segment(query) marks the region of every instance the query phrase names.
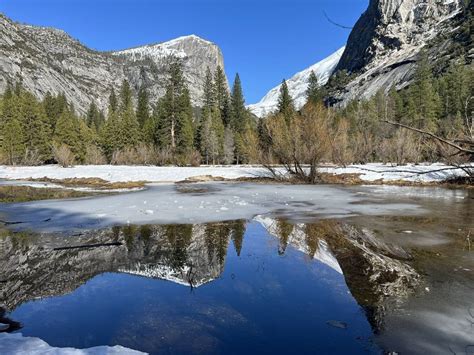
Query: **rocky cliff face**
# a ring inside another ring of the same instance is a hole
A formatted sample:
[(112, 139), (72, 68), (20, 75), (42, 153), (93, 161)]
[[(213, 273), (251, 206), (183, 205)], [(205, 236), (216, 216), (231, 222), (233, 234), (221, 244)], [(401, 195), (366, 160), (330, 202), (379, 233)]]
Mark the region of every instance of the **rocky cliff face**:
[[(431, 60), (438, 61), (442, 56), (446, 60), (452, 59), (453, 51), (449, 49), (451, 44), (456, 41), (460, 24), (466, 20), (466, 15), (461, 4), (461, 0), (371, 0), (368, 8), (356, 24), (350, 35), (347, 46), (335, 71), (346, 70), (352, 75), (351, 80), (344, 92), (338, 93), (336, 101), (346, 102), (351, 99), (368, 98), (380, 90), (387, 90), (394, 85), (398, 88), (406, 86), (412, 79), (420, 51), (426, 49)], [(464, 42), (465, 52), (469, 53), (469, 46)]]
[(193, 104), (199, 107), (203, 91), (203, 84), (207, 68), (213, 71), (219, 66), (224, 67), (223, 56), (217, 45), (193, 35), (182, 37), (168, 42), (116, 52), (98, 52), (88, 48), (61, 30), (18, 24), (0, 14), (0, 92), (5, 89), (8, 81), (15, 82), (21, 79), (24, 86), (41, 99), (48, 91), (54, 94), (63, 93), (79, 112), (84, 113), (93, 99), (102, 108), (106, 108), (111, 87), (118, 87), (124, 79), (128, 80), (135, 89), (145, 86), (149, 91), (152, 98), (156, 100), (163, 95), (166, 81), (166, 69), (172, 57), (178, 57), (183, 61), (184, 74), (188, 84)]

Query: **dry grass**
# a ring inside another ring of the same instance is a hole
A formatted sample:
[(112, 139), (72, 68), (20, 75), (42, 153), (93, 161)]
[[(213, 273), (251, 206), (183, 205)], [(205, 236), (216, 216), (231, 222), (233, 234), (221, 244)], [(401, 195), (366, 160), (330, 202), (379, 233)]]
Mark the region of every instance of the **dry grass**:
[(42, 188), (38, 188), (23, 186), (0, 186), (0, 203), (27, 202), (32, 201), (54, 199), (60, 199), (84, 197), (94, 195), (91, 193), (64, 189)]
[(126, 189), (143, 188), (147, 182), (145, 181), (114, 182), (109, 182), (105, 180), (98, 178), (77, 178), (57, 179), (45, 178), (33, 179), (28, 179), (31, 181), (48, 182), (58, 184), (67, 187), (86, 187), (101, 190)]

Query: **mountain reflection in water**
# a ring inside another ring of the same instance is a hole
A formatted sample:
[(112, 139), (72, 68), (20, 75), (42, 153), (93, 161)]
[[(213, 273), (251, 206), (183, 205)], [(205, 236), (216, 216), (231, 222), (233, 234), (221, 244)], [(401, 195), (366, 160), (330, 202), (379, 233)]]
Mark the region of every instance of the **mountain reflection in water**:
[(239, 221), (193, 225), (122, 226), (71, 237), (17, 233), (1, 239), (0, 272), (0, 301), (12, 310), (11, 317), (22, 322), (24, 335), (39, 337), (54, 346), (72, 346), (78, 348), (116, 344), (151, 353), (210, 352), (246, 352), (252, 349), (259, 351), (288, 352), (295, 350), (306, 352), (318, 349), (322, 352), (347, 351), (354, 353), (379, 352), (372, 342), (372, 331), (362, 309), (348, 291), (341, 269), (322, 234), (304, 232), (310, 229), (281, 220), (263, 218), (253, 222)]
[[(237, 353), (260, 352), (285, 353), (378, 353), (395, 349), (412, 337), (402, 331), (406, 328), (424, 335), (408, 346), (412, 353), (423, 353), (425, 349), (433, 349), (433, 354), (445, 349), (469, 346), (469, 332), (444, 330), (425, 323), (423, 316), (442, 316), (447, 321), (460, 323), (463, 309), (469, 318), (469, 300), (466, 293), (470, 278), (466, 271), (450, 277), (450, 293), (460, 307), (452, 307), (444, 296), (445, 270), (428, 252), (388, 244), (368, 230), (339, 221), (322, 220), (312, 223), (296, 223), (288, 219), (259, 216), (250, 221), (236, 221), (190, 225), (125, 225), (71, 236), (9, 232), (0, 237), (0, 301), (10, 312), (9, 317), (24, 324), (23, 335), (39, 337), (53, 346), (83, 348), (101, 345), (116, 345), (151, 353)], [(464, 259), (464, 270), (469, 270), (468, 255), (454, 243), (447, 249)], [(427, 305), (421, 301), (426, 298), (444, 310), (444, 314), (426, 313)], [(422, 294), (433, 278), (438, 282), (440, 293)], [(418, 218), (396, 218), (393, 223), (418, 224)], [(439, 276), (427, 278), (428, 270), (437, 270)], [(420, 315), (415, 323), (408, 315), (412, 312)]]

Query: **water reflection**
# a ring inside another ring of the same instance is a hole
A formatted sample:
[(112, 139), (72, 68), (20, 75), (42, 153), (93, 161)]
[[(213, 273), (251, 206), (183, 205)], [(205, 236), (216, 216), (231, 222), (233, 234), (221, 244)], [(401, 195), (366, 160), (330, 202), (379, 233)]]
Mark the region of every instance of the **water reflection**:
[[(12, 311), (11, 315), (25, 324), (24, 334), (46, 338), (52, 345), (83, 347), (117, 344), (153, 353), (200, 352), (249, 352), (245, 344), (253, 346), (253, 350), (276, 352), (306, 351), (366, 353), (380, 351), (372, 342), (372, 334), (377, 334), (388, 350), (397, 350), (398, 343), (406, 338), (407, 334), (397, 334), (391, 327), (396, 324), (403, 329), (406, 319), (393, 318), (393, 314), (407, 305), (420, 310), (423, 306), (411, 300), (418, 299), (427, 282), (419, 274), (427, 268), (426, 256), (383, 242), (368, 230), (329, 220), (321, 220), (314, 223), (295, 223), (287, 219), (257, 217), (252, 221), (236, 221), (190, 225), (128, 225), (66, 237), (46, 234), (6, 233), (0, 237), (0, 303)], [(454, 346), (461, 346), (466, 340), (465, 335), (457, 337)], [(469, 308), (465, 296), (457, 295), (464, 307)], [(424, 324), (411, 325), (412, 329), (428, 329)], [(95, 325), (84, 328), (84, 322), (92, 321)], [(460, 310), (451, 310), (443, 317), (448, 317)], [(425, 337), (434, 337), (434, 330)], [(441, 345), (431, 349), (444, 349)], [(419, 350), (427, 347), (419, 344)], [(291, 341), (284, 340), (289, 334)]]
[[(339, 350), (362, 353), (378, 351), (370, 344), (371, 330), (360, 308), (348, 292), (342, 276), (323, 263), (309, 262), (309, 258), (300, 252), (293, 235), (298, 228), (287, 221), (271, 220), (279, 229), (275, 237), (268, 233), (261, 223), (241, 221), (195, 225), (170, 225), (126, 226), (69, 237), (49, 235), (36, 236), (27, 234), (3, 237), (0, 258), (0, 298), (12, 312), (11, 316), (25, 324), (24, 335), (40, 337), (55, 346), (91, 347), (97, 345), (120, 345), (153, 353), (228, 352), (268, 351), (272, 352), (309, 351), (316, 346), (324, 352)], [(341, 319), (349, 325), (348, 329), (333, 327)], [(286, 239), (284, 251), (281, 247), (282, 239)], [(327, 342), (326, 337), (334, 337), (334, 341)]]

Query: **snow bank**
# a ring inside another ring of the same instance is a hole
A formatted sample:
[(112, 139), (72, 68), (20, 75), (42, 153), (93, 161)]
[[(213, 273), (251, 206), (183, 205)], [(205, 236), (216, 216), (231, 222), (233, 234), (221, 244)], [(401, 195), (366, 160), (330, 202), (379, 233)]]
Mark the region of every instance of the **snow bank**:
[(229, 179), (234, 179), (242, 177), (247, 177), (266, 176), (267, 172), (264, 168), (260, 167), (240, 166), (218, 166), (210, 167), (206, 166), (198, 167), (167, 167), (145, 166), (116, 166), (108, 165), (96, 166), (92, 165), (84, 166), (77, 166), (70, 168), (63, 168), (57, 165), (48, 165), (44, 166), (22, 167), (0, 166), (0, 179), (32, 179), (44, 178), (57, 179), (80, 178), (99, 178), (111, 182), (124, 182), (137, 181), (160, 182), (172, 182), (181, 181), (191, 177), (209, 175), (223, 177)]
[[(415, 182), (439, 182), (458, 176), (465, 176), (465, 173), (460, 169), (451, 170), (452, 167), (440, 163), (430, 164), (422, 164), (418, 165), (410, 164), (402, 166), (396, 166), (389, 164), (371, 163), (373, 164), (355, 165), (351, 165), (345, 168), (339, 168), (335, 167), (319, 169), (323, 172), (335, 174), (360, 174), (360, 178), (364, 181), (372, 182), (377, 180), (390, 181), (398, 181), (396, 180)], [(474, 170), (474, 163), (472, 167)]]
[(125, 354), (130, 355), (137, 354), (144, 354), (144, 353), (136, 351), (120, 346), (115, 346), (111, 347), (105, 346), (100, 346), (86, 349), (62, 348), (52, 347), (44, 341), (38, 338), (32, 337), (23, 337), (21, 333), (12, 334), (4, 333), (0, 333), (0, 354), (18, 355), (22, 355), (26, 354), (31, 355), (93, 355), (120, 355)]
[[(263, 177), (268, 176), (268, 172), (263, 167), (255, 166), (212, 166), (190, 167), (166, 167), (144, 166), (113, 166), (109, 165), (95, 166), (78, 166), (66, 169), (56, 165), (45, 165), (47, 166), (23, 167), (0, 166), (0, 179), (30, 179), (47, 178), (56, 179), (79, 178), (98, 178), (111, 182), (146, 181), (151, 182), (173, 182), (180, 181), (193, 177), (207, 175), (229, 179), (235, 179), (245, 177)], [(381, 164), (367, 164), (365, 165), (352, 165), (345, 168), (329, 167), (320, 169), (320, 171), (335, 174), (359, 174), (362, 180), (370, 182), (378, 180), (389, 181), (394, 181), (398, 180), (416, 182), (439, 182), (451, 177), (464, 175), (463, 170), (444, 170), (450, 167), (442, 164), (431, 164), (396, 166)]]

